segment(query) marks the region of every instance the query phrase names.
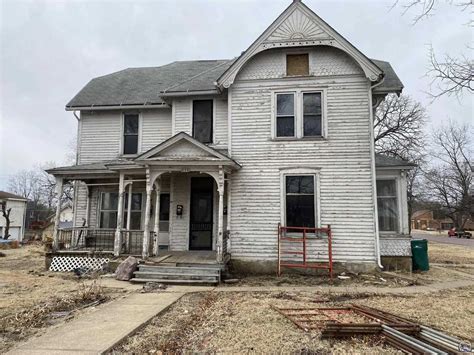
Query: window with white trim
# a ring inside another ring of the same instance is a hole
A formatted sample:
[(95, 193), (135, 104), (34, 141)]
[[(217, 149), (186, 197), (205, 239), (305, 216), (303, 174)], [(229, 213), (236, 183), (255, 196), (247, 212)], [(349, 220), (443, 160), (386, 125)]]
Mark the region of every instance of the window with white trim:
[(379, 230), (382, 232), (398, 232), (398, 199), (396, 183), (398, 181), (395, 179), (379, 179), (377, 182), (377, 202), (378, 212)]
[(315, 175), (285, 175), (285, 222), (287, 227), (305, 227), (314, 228), (316, 225), (315, 189)]
[(288, 92), (276, 92), (274, 99), (275, 106), (274, 109), (274, 131), (272, 136), (276, 138), (287, 138), (324, 137), (324, 90), (317, 91), (307, 90), (296, 90)]
[(123, 131), (123, 155), (132, 154), (138, 154), (139, 128), (139, 114), (124, 114), (124, 118), (123, 120), (124, 124)]
[[(115, 229), (117, 226), (118, 200), (118, 192), (102, 192), (100, 201), (99, 226), (101, 228), (108, 228)], [(132, 230), (141, 230), (142, 210), (142, 204), (143, 198), (142, 193), (132, 193), (130, 228)], [(124, 193), (124, 209), (122, 223), (123, 228), (125, 229), (127, 225), (128, 211), (128, 193)]]
[(276, 95), (276, 103), (277, 101), (276, 110), (276, 133), (277, 137), (294, 137), (296, 132), (295, 117), (295, 93), (281, 93)]

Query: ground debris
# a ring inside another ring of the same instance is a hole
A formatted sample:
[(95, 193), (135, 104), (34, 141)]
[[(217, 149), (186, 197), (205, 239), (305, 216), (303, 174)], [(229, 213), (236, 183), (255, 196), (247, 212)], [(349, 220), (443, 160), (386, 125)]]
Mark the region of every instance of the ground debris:
[(148, 282), (144, 284), (142, 289), (141, 292), (143, 293), (159, 291), (168, 289), (167, 288), (167, 285), (162, 283), (156, 282)]

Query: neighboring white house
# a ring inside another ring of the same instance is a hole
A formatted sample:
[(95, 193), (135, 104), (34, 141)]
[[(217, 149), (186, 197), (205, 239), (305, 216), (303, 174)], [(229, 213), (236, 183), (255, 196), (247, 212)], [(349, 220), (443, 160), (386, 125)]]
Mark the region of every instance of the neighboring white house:
[[(234, 262), (242, 264), (274, 265), (277, 255), (277, 226), (319, 227), (331, 224), (334, 261), (365, 269), (380, 265), (381, 256), (410, 256), (406, 187), (406, 173), (413, 165), (407, 162), (374, 154), (373, 112), (388, 93), (401, 94), (403, 85), (388, 62), (368, 58), (300, 1), (295, 0), (256, 40), (237, 58), (229, 60), (178, 61), (160, 67), (130, 68), (93, 79), (66, 105), (66, 110), (79, 112), (78, 143), (78, 165), (47, 170), (57, 178), (59, 190), (65, 181), (76, 181), (73, 231), (57, 230), (55, 245), (80, 245), (80, 238), (93, 235), (101, 238), (102, 248), (116, 253), (140, 253), (144, 257), (156, 254), (164, 247), (172, 251), (214, 251), (220, 263), (228, 252)], [(77, 241), (69, 244), (60, 241), (68, 235)]]
[[(24, 233), (24, 225), (26, 213), (27, 199), (17, 195), (8, 192), (0, 191), (0, 203), (6, 202), (6, 210), (11, 208), (10, 217), (10, 226), (9, 233), (10, 235), (9, 240), (18, 240), (20, 243), (23, 239)], [(4, 238), (5, 231), (6, 221), (0, 209), (0, 238)]]

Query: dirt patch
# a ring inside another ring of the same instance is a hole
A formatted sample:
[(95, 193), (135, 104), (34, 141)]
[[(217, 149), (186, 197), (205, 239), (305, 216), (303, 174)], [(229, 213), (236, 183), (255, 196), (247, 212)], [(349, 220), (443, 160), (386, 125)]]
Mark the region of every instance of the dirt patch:
[(102, 288), (98, 282), (83, 282), (71, 273), (53, 273), (45, 270), (44, 250), (41, 245), (30, 245), (25, 247), (3, 251), (5, 257), (0, 258), (0, 352), (6, 351), (17, 343), (26, 339), (52, 325), (71, 318), (80, 313), (85, 306), (96, 305), (108, 299), (116, 297), (114, 290)]
[(463, 264), (474, 264), (474, 248), (467, 247), (454, 245), (445, 244), (430, 242), (428, 247), (429, 261), (432, 263)]
[(368, 293), (352, 294), (315, 293), (307, 292), (244, 292), (196, 293), (186, 295), (166, 312), (156, 318), (139, 333), (125, 340), (123, 344), (113, 350), (115, 354), (130, 353), (134, 354), (162, 352), (169, 353), (203, 352), (210, 353), (279, 353), (302, 354), (351, 353), (397, 353), (397, 350), (383, 344), (381, 339), (377, 337), (356, 338), (348, 340), (322, 340), (318, 331), (305, 332), (296, 326), (289, 320), (270, 307), (318, 307), (341, 306), (353, 303), (379, 308), (441, 330), (453, 335), (469, 338), (474, 332), (474, 306), (471, 301), (474, 294), (474, 287), (446, 292), (431, 294), (383, 296)]

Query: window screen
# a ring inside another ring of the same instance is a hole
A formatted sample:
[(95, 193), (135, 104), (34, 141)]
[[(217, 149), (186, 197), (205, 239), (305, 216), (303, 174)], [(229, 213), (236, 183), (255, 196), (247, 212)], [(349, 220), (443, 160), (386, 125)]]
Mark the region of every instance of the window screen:
[(287, 55), (287, 76), (309, 75), (309, 59), (308, 54), (290, 54), (292, 55)]
[(276, 137), (295, 137), (295, 109), (294, 94), (292, 93), (290, 94), (277, 94), (276, 101), (277, 101), (276, 114)]
[(213, 109), (213, 100), (194, 100), (193, 103), (193, 137), (197, 140), (203, 143), (212, 143)]
[(286, 227), (306, 227), (315, 228), (315, 210), (314, 187), (314, 176), (311, 175), (307, 176), (286, 176)]
[(321, 93), (303, 93), (303, 136), (322, 136), (322, 125), (321, 102)]
[(136, 154), (138, 151), (138, 136), (139, 122), (139, 118), (138, 114), (124, 114), (124, 133), (123, 150), (123, 154)]
[(380, 231), (397, 231), (398, 229), (397, 193), (396, 188), (396, 180), (377, 180), (377, 196), (379, 228)]

